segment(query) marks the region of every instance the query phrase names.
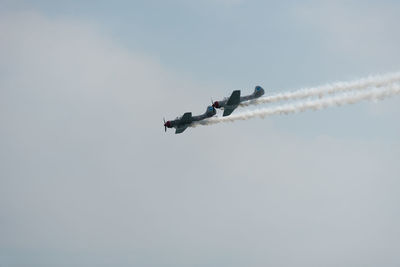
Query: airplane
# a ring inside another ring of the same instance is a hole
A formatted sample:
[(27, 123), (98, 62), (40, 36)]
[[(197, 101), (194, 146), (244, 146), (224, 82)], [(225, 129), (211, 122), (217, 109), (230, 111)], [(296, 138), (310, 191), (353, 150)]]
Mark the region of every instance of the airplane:
[(223, 116), (229, 116), (239, 105), (241, 103), (245, 101), (249, 101), (261, 97), (265, 93), (264, 89), (260, 86), (256, 86), (254, 92), (248, 96), (244, 96), (240, 97), (242, 91), (238, 90), (233, 91), (230, 97), (225, 99), (221, 101), (216, 101), (211, 105), (215, 108), (220, 108), (224, 109)]
[(212, 106), (208, 106), (206, 111), (204, 114), (196, 116), (192, 116), (192, 112), (187, 112), (182, 115), (184, 116), (178, 117), (174, 120), (165, 122), (164, 118), (164, 123), (165, 131), (169, 128), (174, 128), (176, 129), (175, 134), (179, 134), (186, 130), (186, 128), (192, 124), (193, 122), (200, 121), (213, 116), (216, 114), (216, 109)]

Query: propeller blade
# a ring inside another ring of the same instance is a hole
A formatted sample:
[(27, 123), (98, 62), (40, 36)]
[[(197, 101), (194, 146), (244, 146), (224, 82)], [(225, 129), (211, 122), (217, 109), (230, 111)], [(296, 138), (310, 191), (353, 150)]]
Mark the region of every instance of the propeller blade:
[(167, 130), (166, 121), (164, 117), (163, 119), (165, 131), (166, 133)]
[(163, 119), (165, 131), (166, 133), (166, 127), (165, 122), (166, 124), (165, 119), (164, 117)]

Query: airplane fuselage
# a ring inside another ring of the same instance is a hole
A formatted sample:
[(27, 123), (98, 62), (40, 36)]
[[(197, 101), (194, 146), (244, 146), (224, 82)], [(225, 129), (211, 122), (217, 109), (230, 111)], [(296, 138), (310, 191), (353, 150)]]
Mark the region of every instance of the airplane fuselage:
[(213, 103), (213, 107), (217, 108), (224, 109), (224, 113), (223, 116), (227, 116), (231, 114), (239, 105), (240, 103), (253, 100), (258, 98), (262, 96), (265, 92), (263, 88), (260, 86), (256, 86), (254, 91), (252, 94), (245, 96), (240, 96), (240, 90), (237, 90), (232, 93), (231, 97), (225, 99), (221, 101), (217, 101)]
[(217, 113), (214, 107), (210, 106), (209, 106), (204, 114), (199, 115), (195, 116), (192, 116), (190, 112), (185, 113), (183, 116), (179, 117), (174, 120), (165, 122), (164, 127), (169, 128), (175, 128), (176, 130), (176, 134), (182, 133), (186, 128), (190, 126), (193, 122), (200, 121), (213, 116)]

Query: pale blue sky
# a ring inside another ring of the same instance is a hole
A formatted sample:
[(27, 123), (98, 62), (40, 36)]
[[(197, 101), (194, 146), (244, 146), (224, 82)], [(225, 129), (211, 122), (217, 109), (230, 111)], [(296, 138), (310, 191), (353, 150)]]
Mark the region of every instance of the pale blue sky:
[[(331, 81), (344, 77), (351, 78), (372, 73), (390, 71), (400, 66), (385, 50), (397, 44), (398, 38), (393, 29), (398, 21), (395, 10), (400, 7), (396, 1), (368, 1), (361, 4), (357, 1), (302, 1), (241, 1), (219, 0), (195, 1), (151, 1), (117, 1), (112, 4), (107, 1), (36, 1), (11, 1), (5, 4), (12, 10), (37, 10), (51, 17), (61, 17), (88, 21), (99, 25), (102, 31), (111, 35), (115, 41), (129, 48), (137, 49), (160, 60), (165, 66), (193, 76), (200, 80), (230, 80), (233, 86), (245, 86), (254, 81), (263, 82), (268, 78), (268, 86), (281, 88)], [(286, 73), (290, 75), (292, 81), (287, 81)]]
[[(400, 59), (397, 52), (397, 46), (400, 42), (397, 30), (399, 4), (395, 1), (370, 1), (361, 3), (357, 1), (272, 1), (249, 1), (211, 0), (199, 2), (178, 0), (176, 1), (118, 1), (111, 4), (107, 1), (34, 1), (12, 1), (6, 5), (12, 10), (37, 10), (50, 17), (58, 17), (77, 20), (95, 24), (101, 32), (109, 36), (118, 45), (137, 51), (155, 59), (166, 68), (200, 83), (218, 84), (220, 87), (212, 89), (205, 98), (222, 96), (232, 89), (250, 88), (256, 84), (261, 84), (269, 90), (277, 91), (317, 85), (329, 82), (352, 79), (372, 74), (400, 70)], [(361, 123), (369, 123), (372, 118), (368, 117), (349, 117), (344, 126), (350, 126), (356, 119)], [(337, 131), (344, 128), (346, 133), (335, 132), (344, 135), (352, 134), (352, 129), (347, 127), (330, 127), (327, 132)], [(304, 130), (314, 126), (306, 125), (299, 129), (287, 128), (291, 130)], [(321, 123), (327, 118), (328, 114), (322, 114)], [(319, 114), (313, 114), (318, 121), (320, 121)], [(348, 111), (343, 111), (345, 117), (349, 116)], [(291, 121), (283, 127), (291, 127)], [(341, 111), (333, 110), (337, 116)], [(389, 131), (386, 137), (393, 137)], [(378, 118), (374, 123), (378, 123), (382, 120)], [(354, 132), (358, 136), (361, 132)]]
[[(146, 55), (161, 63), (164, 67), (199, 83), (215, 84), (219, 86), (206, 93), (201, 103), (212, 97), (221, 97), (232, 89), (250, 88), (259, 83), (271, 91), (292, 90), (300, 87), (313, 86), (329, 82), (352, 79), (378, 73), (400, 70), (400, 57), (397, 52), (400, 40), (397, 30), (399, 4), (395, 1), (370, 1), (361, 3), (357, 1), (270, 1), (235, 1), (225, 0), (189, 1), (177, 0), (175, 1), (118, 1), (111, 4), (107, 1), (34, 1), (11, 1), (5, 4), (12, 10), (35, 10), (50, 17), (71, 19), (94, 24), (102, 34), (108, 35), (113, 41), (119, 45)], [(350, 114), (358, 113), (361, 117), (351, 117), (346, 110), (325, 111), (323, 115), (315, 114), (309, 125), (302, 121), (304, 127), (292, 128), (293, 122), (289, 117), (289, 123), (281, 126), (304, 134), (304, 129), (318, 130), (313, 127), (316, 119), (323, 124), (332, 112), (337, 116), (343, 112), (343, 116), (347, 118), (340, 127), (328, 125), (325, 134), (334, 132), (343, 136), (365, 134), (349, 127), (355, 119), (360, 123), (369, 123), (373, 118), (359, 113), (360, 108)], [(391, 131), (382, 133), (387, 138), (397, 137), (398, 130), (393, 136)], [(176, 116), (166, 111), (162, 111), (163, 116)], [(188, 100), (177, 99), (173, 104)], [(377, 118), (374, 123), (379, 123), (382, 118)], [(199, 112), (203, 110), (202, 106), (195, 110)], [(277, 123), (281, 124), (281, 117)]]
[(399, 97), (376, 103), (366, 103), (314, 112), (188, 129), (184, 134), (176, 136), (170, 131), (164, 134), (161, 117), (173, 118), (187, 111), (203, 113), (211, 98), (219, 99), (237, 88), (249, 93), (256, 84), (262, 85), (268, 94), (400, 70), (399, 2), (393, 1), (270, 1), (224, 0), (187, 1), (0, 1), (0, 266), (396, 266), (400, 265), (399, 198), (400, 148)]

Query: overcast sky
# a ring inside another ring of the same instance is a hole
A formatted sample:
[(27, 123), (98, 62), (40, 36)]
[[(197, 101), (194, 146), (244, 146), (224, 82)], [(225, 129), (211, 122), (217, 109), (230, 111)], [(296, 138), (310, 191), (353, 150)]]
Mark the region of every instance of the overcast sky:
[(49, 1), (0, 0), (0, 266), (336, 266), (400, 266), (400, 163), (400, 98), (287, 116), (278, 116), (188, 129), (180, 136), (163, 129), (162, 118), (172, 119), (186, 112), (203, 113), (211, 98), (218, 99), (237, 89), (249, 94), (258, 83), (269, 94), (400, 70), (400, 4), (396, 1), (265, 1), (249, 0)]

